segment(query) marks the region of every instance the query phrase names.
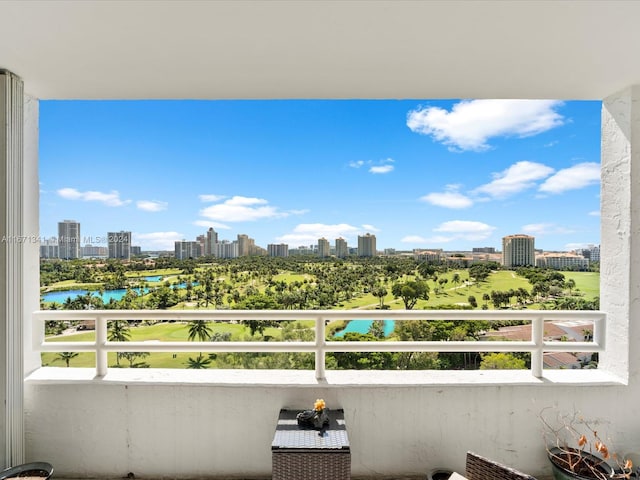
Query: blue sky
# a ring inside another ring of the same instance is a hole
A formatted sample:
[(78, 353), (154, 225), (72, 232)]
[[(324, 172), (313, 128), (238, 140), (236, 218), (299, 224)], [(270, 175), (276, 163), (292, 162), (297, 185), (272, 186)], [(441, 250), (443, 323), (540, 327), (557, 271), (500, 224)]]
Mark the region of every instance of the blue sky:
[(173, 249), (174, 240), (193, 240), (212, 226), (222, 239), (235, 240), (238, 234), (247, 234), (263, 247), (270, 243), (287, 243), (290, 248), (314, 244), (323, 236), (331, 242), (341, 235), (355, 248), (358, 234), (375, 233), (378, 249), (442, 248), (450, 251), (489, 246), (500, 250), (502, 236), (521, 233), (536, 236), (536, 249), (565, 250), (588, 244), (599, 244), (600, 102), (501, 100), (226, 100), (222, 101), (40, 101), (40, 236), (57, 236), (57, 222), (67, 219), (80, 221), (82, 238), (103, 239), (108, 231), (132, 231), (133, 243), (146, 250)]

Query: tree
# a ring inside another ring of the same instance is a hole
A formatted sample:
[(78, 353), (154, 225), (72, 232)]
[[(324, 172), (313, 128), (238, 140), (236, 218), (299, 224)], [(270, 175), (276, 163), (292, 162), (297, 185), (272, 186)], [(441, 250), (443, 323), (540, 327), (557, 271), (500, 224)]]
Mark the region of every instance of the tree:
[(406, 309), (409, 310), (413, 308), (419, 299), (428, 300), (430, 289), (426, 282), (422, 281), (407, 281), (405, 282), (401, 282), (395, 283), (392, 287), (392, 293), (395, 298), (401, 297)]
[(371, 292), (374, 296), (378, 297), (379, 301), (379, 305), (380, 309), (384, 309), (385, 305), (384, 304), (384, 298), (388, 293), (388, 292), (384, 286), (380, 285), (373, 287), (373, 288)]
[[(109, 322), (108, 329), (108, 340), (114, 342), (124, 342), (129, 340), (130, 336), (129, 327), (128, 322), (121, 320), (117, 320)], [(119, 366), (119, 359), (123, 356), (123, 352), (116, 352), (116, 365)]]
[(61, 359), (61, 360), (65, 361), (66, 365), (66, 367), (70, 367), (70, 360), (80, 355), (76, 352), (61, 352), (57, 354), (57, 358)]
[(196, 320), (191, 323), (189, 327), (188, 340), (191, 341), (195, 341), (196, 337), (200, 341), (206, 341), (210, 339), (212, 334), (212, 330), (207, 321), (201, 320)]
[(474, 308), (477, 308), (478, 305), (475, 296), (471, 295), (468, 297), (468, 301), (470, 305)]
[(373, 336), (379, 339), (382, 339), (386, 337), (385, 332), (385, 320), (373, 320), (371, 325), (369, 328), (368, 333)]
[(203, 357), (201, 353), (199, 356), (194, 359), (189, 356), (187, 363), (187, 368), (192, 369), (204, 369), (208, 368), (212, 361), (211, 358)]
[(145, 362), (136, 362), (137, 359), (142, 358), (146, 358), (151, 354), (148, 352), (121, 352), (121, 357), (129, 361), (129, 368), (149, 368), (149, 364)]
[(489, 353), (482, 356), (482, 360), (480, 365), (480, 369), (525, 369), (526, 367), (525, 361), (508, 353)]

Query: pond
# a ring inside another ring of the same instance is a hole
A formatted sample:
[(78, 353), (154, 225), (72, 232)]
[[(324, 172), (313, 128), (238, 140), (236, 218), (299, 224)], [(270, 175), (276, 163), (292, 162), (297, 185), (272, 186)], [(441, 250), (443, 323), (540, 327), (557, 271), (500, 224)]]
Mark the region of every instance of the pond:
[[(374, 320), (366, 320), (353, 320), (349, 321), (346, 328), (335, 334), (336, 337), (340, 337), (344, 336), (347, 332), (353, 332), (363, 334), (367, 334)], [(384, 320), (384, 330), (385, 336), (389, 336), (393, 332), (394, 328), (394, 320)]]
[[(43, 293), (41, 296), (42, 302), (54, 302), (62, 304), (70, 297), (72, 300), (79, 296), (85, 295), (90, 291), (83, 289), (76, 289), (72, 290), (68, 290)], [(111, 300), (118, 301), (122, 299), (126, 293), (127, 289), (116, 289), (112, 290), (105, 290), (101, 296), (99, 291), (92, 291), (93, 296), (101, 298), (105, 304), (110, 302)], [(149, 292), (150, 288), (133, 288), (131, 289), (139, 294), (145, 294)], [(171, 288), (186, 288), (186, 283), (184, 282), (179, 284), (171, 286)], [(192, 286), (197, 286), (199, 282), (192, 282)]]

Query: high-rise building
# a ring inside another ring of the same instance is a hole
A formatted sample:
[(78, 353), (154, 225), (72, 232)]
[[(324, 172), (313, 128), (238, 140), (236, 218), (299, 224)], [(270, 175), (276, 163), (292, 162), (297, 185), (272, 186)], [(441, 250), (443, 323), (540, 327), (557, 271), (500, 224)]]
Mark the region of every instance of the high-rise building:
[(130, 260), (131, 256), (131, 232), (121, 231), (119, 232), (108, 232), (108, 258), (126, 260)]
[(247, 256), (255, 254), (255, 240), (251, 238), (245, 234), (237, 234), (238, 252), (238, 256)]
[(174, 245), (175, 245), (175, 258), (183, 260), (183, 259), (196, 258), (200, 257), (202, 255), (201, 246), (200, 242), (196, 241), (186, 241), (176, 241)]
[(346, 258), (349, 254), (348, 246), (346, 240), (341, 237), (340, 237), (335, 240), (335, 254), (337, 258)]
[(535, 238), (527, 235), (517, 234), (503, 237), (502, 242), (502, 246), (503, 266), (507, 268), (526, 266), (535, 266)]
[(323, 237), (318, 240), (318, 244), (317, 248), (318, 252), (318, 256), (322, 258), (329, 257), (330, 255), (330, 244), (328, 240), (327, 239)]
[(218, 235), (212, 227), (210, 227), (207, 232), (206, 235), (204, 253), (205, 256), (216, 256), (216, 246), (218, 242)]
[(268, 244), (267, 249), (269, 257), (288, 257), (288, 244)]
[(59, 249), (58, 240), (54, 237), (45, 239), (41, 242), (40, 247), (40, 258), (44, 258), (48, 259), (55, 258), (59, 258)]
[(371, 257), (376, 256), (377, 251), (376, 248), (376, 239), (375, 235), (367, 233), (363, 236), (358, 236), (358, 257)]
[(76, 259), (81, 257), (80, 250), (80, 223), (73, 220), (66, 220), (58, 223), (58, 236), (59, 258), (64, 259)]
[(86, 244), (80, 248), (80, 253), (83, 258), (107, 258), (109, 251), (108, 247), (96, 246), (90, 244)]
[(220, 258), (238, 258), (238, 241), (230, 242), (228, 240), (224, 240), (215, 244), (215, 251), (214, 256)]

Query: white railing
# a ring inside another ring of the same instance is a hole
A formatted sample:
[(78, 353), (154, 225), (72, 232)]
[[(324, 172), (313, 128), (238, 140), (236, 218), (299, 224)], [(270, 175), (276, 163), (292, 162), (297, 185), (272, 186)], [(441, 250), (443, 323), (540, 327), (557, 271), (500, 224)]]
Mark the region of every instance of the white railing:
[[(34, 312), (33, 347), (36, 352), (96, 352), (96, 375), (103, 376), (108, 372), (107, 352), (202, 352), (309, 352), (315, 354), (315, 374), (318, 379), (325, 379), (325, 353), (330, 352), (531, 352), (531, 367), (532, 375), (539, 378), (543, 376), (543, 356), (545, 352), (604, 352), (606, 314), (598, 311), (494, 310), (475, 311), (469, 310), (300, 310), (77, 310), (45, 310)], [(315, 320), (315, 341), (243, 342), (108, 342), (107, 322), (116, 320), (207, 321), (273, 320), (279, 321)], [(427, 320), (504, 321), (511, 320), (531, 321), (531, 339), (526, 341), (383, 341), (367, 342), (327, 341), (326, 326), (328, 321), (357, 319), (406, 321)], [(45, 321), (95, 321), (95, 342), (45, 342)], [(593, 341), (584, 342), (544, 341), (544, 321), (583, 321), (592, 323)]]

